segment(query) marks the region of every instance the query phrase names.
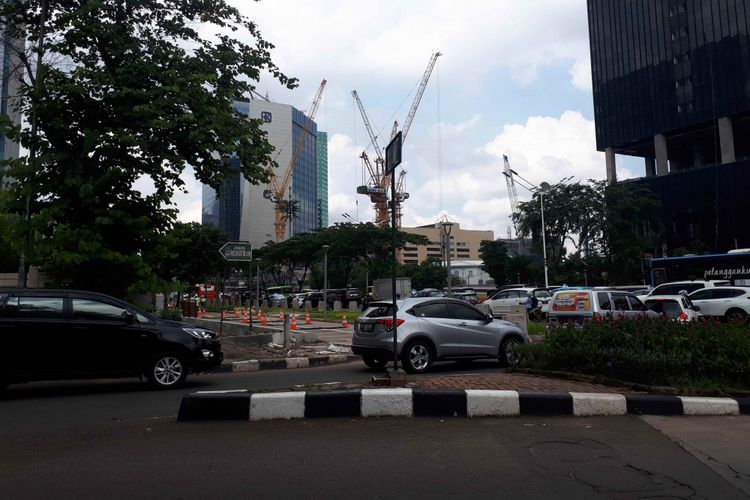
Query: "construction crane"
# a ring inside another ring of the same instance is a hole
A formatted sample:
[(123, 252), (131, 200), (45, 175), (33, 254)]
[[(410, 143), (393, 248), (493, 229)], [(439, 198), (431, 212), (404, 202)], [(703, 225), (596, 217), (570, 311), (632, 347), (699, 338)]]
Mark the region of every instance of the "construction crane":
[[(373, 130), (366, 112), (356, 90), (351, 92), (357, 103), (370, 139), (376, 157), (373, 165), (365, 151), (360, 156), (370, 176), (368, 184), (357, 188), (357, 193), (367, 195), (373, 204), (375, 211), (375, 221), (377, 225), (384, 227), (389, 224), (389, 211), (388, 194), (391, 178), (385, 171), (385, 162), (383, 156), (383, 150), (379, 144), (377, 135)], [(413, 102), (408, 114), (402, 130), (402, 146), (406, 139), (408, 133), (438, 57), (442, 55), (439, 51), (431, 55), (430, 60), (420, 82)], [(397, 183), (396, 192), (391, 194), (391, 198), (394, 202), (394, 208), (396, 212), (396, 221), (397, 227), (401, 227), (401, 203), (410, 197), (404, 190), (404, 179), (406, 172), (401, 170)], [(398, 122), (394, 121), (391, 138), (395, 137), (398, 131)]]
[[(515, 172), (511, 169), (507, 155), (503, 155), (503, 174), (506, 178), (506, 184), (509, 200), (511, 207), (511, 217), (518, 213), (518, 208), (519, 202), (514, 177)], [(510, 228), (509, 226), (508, 231), (510, 240)]]
[(285, 194), (291, 182), (293, 172), (298, 160), (321, 101), (322, 97), (327, 81), (323, 78), (310, 107), (306, 113), (306, 120), (302, 132), (293, 152), (291, 160), (281, 181), (279, 181), (271, 166), (268, 167), (270, 178), (268, 189), (264, 190), (263, 196), (275, 204), (275, 225), (276, 241), (279, 242), (283, 241), (286, 235), (287, 218), (285, 213), (288, 201), (284, 199)]

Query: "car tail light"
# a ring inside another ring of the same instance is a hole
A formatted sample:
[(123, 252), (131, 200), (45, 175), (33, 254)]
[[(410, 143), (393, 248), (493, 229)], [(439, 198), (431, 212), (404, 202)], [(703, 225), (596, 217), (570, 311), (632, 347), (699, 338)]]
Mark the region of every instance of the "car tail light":
[[(386, 331), (392, 331), (393, 329), (393, 320), (392, 318), (388, 318), (386, 319), (377, 319), (376, 322), (377, 324), (381, 324), (385, 326)], [(397, 326), (401, 326), (405, 321), (404, 319), (397, 319)]]
[(687, 316), (684, 312), (680, 314), (679, 318), (682, 320), (687, 320)]

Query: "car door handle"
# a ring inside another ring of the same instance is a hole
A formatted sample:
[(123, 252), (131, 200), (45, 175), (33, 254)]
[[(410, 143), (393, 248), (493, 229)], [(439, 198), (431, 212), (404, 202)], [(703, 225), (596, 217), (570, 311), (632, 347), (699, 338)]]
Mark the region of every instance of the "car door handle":
[(465, 322), (461, 322), (460, 324), (459, 322), (459, 326), (467, 326), (469, 325)]

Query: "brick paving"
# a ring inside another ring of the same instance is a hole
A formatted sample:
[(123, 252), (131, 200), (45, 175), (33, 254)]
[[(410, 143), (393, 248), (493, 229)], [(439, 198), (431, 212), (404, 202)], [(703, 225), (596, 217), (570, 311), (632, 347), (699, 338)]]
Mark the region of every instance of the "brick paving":
[(537, 392), (579, 392), (612, 393), (633, 393), (638, 392), (628, 388), (596, 384), (587, 382), (515, 373), (491, 373), (487, 374), (480, 374), (410, 377), (409, 382), (416, 383), (419, 388), (443, 389), (478, 389), (532, 391)]

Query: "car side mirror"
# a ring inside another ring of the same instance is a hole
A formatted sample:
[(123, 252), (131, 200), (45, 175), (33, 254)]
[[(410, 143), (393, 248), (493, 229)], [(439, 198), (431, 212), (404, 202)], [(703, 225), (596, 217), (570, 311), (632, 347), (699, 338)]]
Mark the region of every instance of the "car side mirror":
[(126, 310), (122, 313), (122, 317), (125, 323), (128, 324), (133, 324), (134, 322), (134, 316), (131, 312)]
[(486, 319), (488, 323), (494, 321), (494, 317), (490, 314), (489, 313), (485, 315)]

